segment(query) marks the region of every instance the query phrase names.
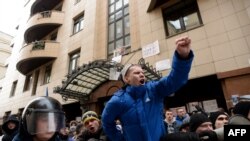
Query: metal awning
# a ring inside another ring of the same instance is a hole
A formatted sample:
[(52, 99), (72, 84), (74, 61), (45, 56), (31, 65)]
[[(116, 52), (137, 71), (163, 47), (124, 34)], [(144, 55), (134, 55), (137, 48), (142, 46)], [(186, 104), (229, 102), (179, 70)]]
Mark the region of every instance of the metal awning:
[[(91, 62), (88, 64), (84, 64), (80, 67), (79, 67), (74, 71), (66, 76), (66, 80), (62, 80), (62, 86), (58, 86), (54, 88), (54, 93), (58, 93), (62, 95), (63, 99), (66, 100), (69, 98), (72, 99), (76, 99), (80, 101), (88, 101), (91, 93), (92, 92), (99, 86), (109, 80), (110, 76), (110, 70), (114, 69), (120, 72), (120, 71), (123, 67), (124, 66), (120, 64), (113, 61), (105, 60), (98, 60)], [(147, 80), (154, 80), (162, 78), (162, 74), (154, 69), (153, 67), (148, 64), (150, 63), (146, 63), (144, 59), (143, 58), (139, 60), (138, 65), (139, 63), (142, 67), (145, 73)]]

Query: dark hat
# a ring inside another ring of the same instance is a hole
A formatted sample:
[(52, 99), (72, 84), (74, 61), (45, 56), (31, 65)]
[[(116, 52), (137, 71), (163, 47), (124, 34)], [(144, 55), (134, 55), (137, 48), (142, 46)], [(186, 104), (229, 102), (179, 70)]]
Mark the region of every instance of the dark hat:
[(10, 115), (7, 120), (6, 120), (2, 126), (3, 131), (8, 132), (10, 132), (10, 129), (8, 127), (8, 123), (10, 123), (11, 122), (16, 124), (15, 130), (16, 129), (18, 129), (19, 125), (19, 121), (16, 116), (12, 115)]
[(243, 117), (248, 117), (248, 114), (250, 110), (250, 101), (242, 101), (238, 103), (237, 103), (234, 108), (233, 111), (234, 114), (239, 114), (245, 116)]
[(96, 112), (92, 111), (88, 111), (84, 113), (82, 117), (83, 124), (85, 124), (86, 121), (93, 119), (100, 121), (98, 118), (98, 116)]
[(195, 113), (197, 114), (193, 114), (190, 118), (189, 126), (190, 132), (195, 132), (196, 130), (202, 123), (207, 122), (211, 122), (209, 118), (204, 114), (200, 113)]
[(228, 116), (225, 112), (217, 111), (215, 112), (211, 112), (209, 118), (211, 121), (214, 129), (215, 127), (215, 122), (217, 118), (221, 115), (226, 115), (228, 118)]
[(184, 124), (183, 122), (179, 128), (179, 132), (180, 131), (183, 129), (188, 129), (189, 127), (189, 122), (184, 122)]

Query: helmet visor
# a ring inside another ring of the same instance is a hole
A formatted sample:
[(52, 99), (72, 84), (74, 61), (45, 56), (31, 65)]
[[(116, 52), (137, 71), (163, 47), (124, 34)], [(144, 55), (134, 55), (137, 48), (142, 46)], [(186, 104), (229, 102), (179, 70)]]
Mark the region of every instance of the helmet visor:
[(26, 116), (27, 129), (28, 133), (32, 135), (42, 133), (58, 132), (61, 128), (65, 127), (65, 116), (63, 112), (54, 110), (55, 111), (43, 109), (45, 110), (31, 110), (29, 114), (27, 115)]

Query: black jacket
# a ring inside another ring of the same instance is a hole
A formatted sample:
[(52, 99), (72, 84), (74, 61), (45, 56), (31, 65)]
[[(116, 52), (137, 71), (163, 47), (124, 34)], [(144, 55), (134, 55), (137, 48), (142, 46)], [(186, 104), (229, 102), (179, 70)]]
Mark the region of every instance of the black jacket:
[[(14, 116), (12, 115), (8, 117), (8, 118), (4, 123), (2, 127), (3, 133), (4, 131), (4, 137), (3, 135), (2, 141), (12, 141), (12, 140), (17, 133), (18, 132), (19, 124), (19, 120)], [(13, 129), (9, 129), (8, 127), (8, 123), (11, 122), (15, 123), (16, 127)]]
[(101, 128), (94, 134), (92, 134), (87, 131), (83, 132), (78, 138), (77, 141), (109, 141), (107, 138), (107, 137), (104, 133), (102, 128)]

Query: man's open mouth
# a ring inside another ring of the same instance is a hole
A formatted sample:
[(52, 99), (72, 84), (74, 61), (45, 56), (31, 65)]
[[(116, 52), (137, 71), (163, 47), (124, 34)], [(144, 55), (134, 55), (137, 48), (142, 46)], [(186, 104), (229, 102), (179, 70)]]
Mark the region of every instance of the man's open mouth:
[(145, 80), (143, 78), (141, 81), (140, 79), (140, 83), (142, 86), (145, 82)]

